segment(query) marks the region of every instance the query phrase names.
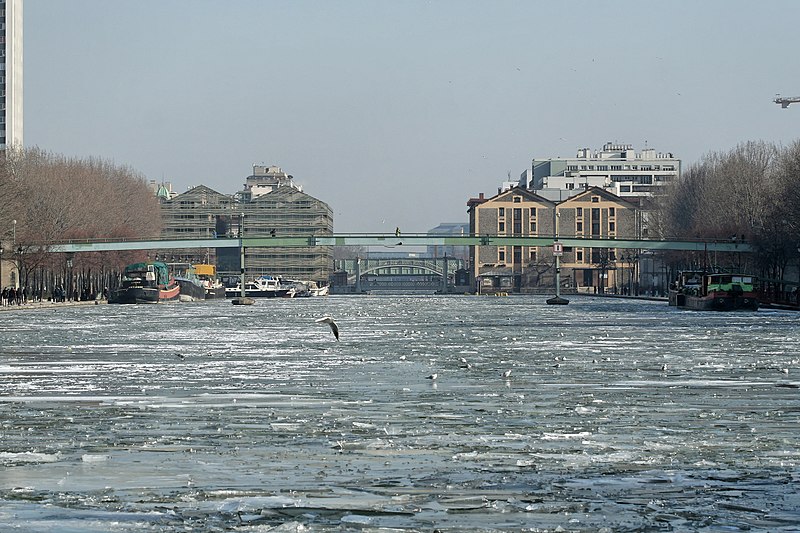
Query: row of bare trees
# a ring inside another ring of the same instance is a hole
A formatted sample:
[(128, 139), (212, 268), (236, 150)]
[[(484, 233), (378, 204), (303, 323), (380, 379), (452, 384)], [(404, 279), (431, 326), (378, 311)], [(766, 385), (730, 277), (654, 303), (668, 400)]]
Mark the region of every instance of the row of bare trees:
[[(13, 259), (19, 268), (20, 284), (25, 287), (30, 280), (48, 280), (69, 284), (74, 272), (97, 273), (86, 278), (108, 279), (108, 272), (118, 272), (127, 264), (141, 259), (141, 252), (80, 253), (68, 258), (61, 254), (48, 253), (51, 245), (75, 239), (100, 238), (118, 239), (158, 237), (161, 227), (159, 206), (144, 177), (133, 169), (96, 158), (77, 159), (51, 153), (35, 148), (9, 149), (0, 156), (0, 240), (4, 245), (4, 259)], [(83, 292), (87, 288), (67, 286), (65, 290)], [(46, 291), (43, 281), (41, 287), (27, 287), (33, 291)]]
[(693, 238), (744, 241), (754, 246), (757, 252), (746, 260), (750, 263), (742, 266), (756, 271), (761, 277), (783, 280), (787, 266), (797, 261), (800, 253), (800, 140), (786, 147), (762, 141), (741, 143), (729, 151), (710, 153), (684, 171), (682, 176), (660, 200), (653, 222), (655, 232), (662, 238), (692, 239)]

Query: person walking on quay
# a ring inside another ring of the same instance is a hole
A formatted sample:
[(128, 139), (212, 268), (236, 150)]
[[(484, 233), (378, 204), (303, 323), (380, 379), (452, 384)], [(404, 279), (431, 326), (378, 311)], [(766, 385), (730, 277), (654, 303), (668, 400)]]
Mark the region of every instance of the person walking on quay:
[(4, 287), (0, 292), (0, 306), (5, 306), (7, 305), (8, 297), (8, 293), (9, 291), (7, 287)]

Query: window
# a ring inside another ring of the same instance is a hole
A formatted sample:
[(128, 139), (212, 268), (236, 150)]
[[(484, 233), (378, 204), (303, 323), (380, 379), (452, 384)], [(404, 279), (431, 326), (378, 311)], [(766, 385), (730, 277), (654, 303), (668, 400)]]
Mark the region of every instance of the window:
[(582, 233), (583, 231), (583, 223), (582, 221), (578, 221), (576, 224), (576, 232), (578, 233)]
[(611, 221), (609, 223), (609, 232), (611, 233), (615, 233), (616, 229), (615, 228), (615, 222)]
[(537, 259), (537, 249), (535, 248), (530, 248), (529, 251), (529, 260), (531, 263), (535, 263)]
[(503, 207), (499, 207), (501, 208), (498, 208), (498, 216), (501, 218), (505, 216), (505, 210)]
[(584, 254), (582, 249), (578, 250), (576, 250), (576, 262), (580, 263), (584, 262), (583, 261)]
[(609, 217), (615, 217), (615, 207), (609, 207), (609, 209), (608, 213)]
[(521, 203), (522, 199), (520, 196), (514, 196), (513, 199), (513, 203)]
[(583, 215), (583, 211), (581, 207), (577, 207), (576, 210), (576, 217), (582, 217)]
[(592, 196), (591, 198), (591, 202), (594, 203), (599, 203), (600, 199), (599, 196)]
[(505, 231), (505, 222), (500, 221), (498, 225), (498, 232), (500, 233), (504, 233)]
[(520, 235), (522, 232), (522, 208), (513, 208), (513, 214), (512, 219), (513, 229), (512, 231), (514, 235)]
[(500, 248), (498, 251), (498, 258), (499, 262), (504, 263), (505, 261), (505, 250), (504, 248)]
[(530, 233), (536, 233), (537, 231), (537, 224), (535, 220), (532, 220), (530, 223)]
[(600, 221), (601, 223), (600, 214), (600, 208), (591, 208), (591, 236), (601, 236), (601, 228)]
[(520, 246), (514, 246), (512, 250), (513, 256), (513, 263), (516, 265), (520, 265), (522, 262), (522, 247)]

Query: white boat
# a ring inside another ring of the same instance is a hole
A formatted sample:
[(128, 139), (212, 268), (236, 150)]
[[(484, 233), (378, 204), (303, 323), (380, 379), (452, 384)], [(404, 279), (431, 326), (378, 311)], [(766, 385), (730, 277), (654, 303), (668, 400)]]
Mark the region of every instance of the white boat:
[(315, 281), (309, 282), (308, 290), (311, 296), (327, 296), (329, 293), (329, 286), (325, 285), (326, 286), (319, 286)]
[(326, 296), (330, 289), (326, 286), (321, 286), (315, 281), (307, 280), (305, 281), (297, 281), (289, 282), (292, 288), (287, 296), (292, 297)]
[[(252, 298), (277, 297), (283, 297), (289, 294), (291, 287), (284, 286), (280, 278), (272, 276), (262, 276), (251, 281), (245, 283), (245, 296)], [(235, 287), (226, 287), (225, 292), (227, 297), (232, 298), (241, 297), (241, 285), (237, 284)]]

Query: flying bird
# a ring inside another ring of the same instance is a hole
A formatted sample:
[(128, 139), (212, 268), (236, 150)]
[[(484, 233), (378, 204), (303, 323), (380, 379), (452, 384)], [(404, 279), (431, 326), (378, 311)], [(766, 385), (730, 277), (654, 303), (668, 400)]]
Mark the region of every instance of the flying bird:
[(338, 342), (339, 338), (339, 330), (337, 325), (333, 319), (330, 316), (326, 316), (315, 320), (315, 322), (320, 323), (325, 323), (329, 325), (333, 334)]

